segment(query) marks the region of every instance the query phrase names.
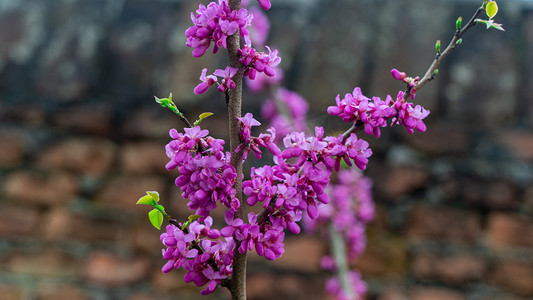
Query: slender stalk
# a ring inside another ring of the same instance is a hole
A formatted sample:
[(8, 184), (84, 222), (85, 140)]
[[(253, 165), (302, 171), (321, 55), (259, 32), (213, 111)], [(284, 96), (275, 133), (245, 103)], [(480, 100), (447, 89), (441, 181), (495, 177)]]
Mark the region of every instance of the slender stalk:
[(350, 284), (349, 273), (349, 265), (347, 259), (346, 247), (346, 243), (344, 239), (334, 226), (332, 222), (329, 225), (329, 231), (332, 243), (331, 244), (332, 253), (337, 267), (337, 275), (341, 283), (342, 290), (345, 292), (349, 299), (353, 299), (355, 295), (355, 292), (352, 285)]
[[(236, 85), (235, 89), (231, 89), (228, 94), (227, 100), (229, 124), (230, 145), (231, 157), (231, 164), (236, 168), (237, 177), (235, 181), (236, 197), (241, 202), (241, 206), (237, 212), (235, 217), (242, 219), (244, 215), (243, 211), (242, 182), (242, 176), (243, 172), (242, 163), (242, 151), (235, 154), (235, 150), (240, 143), (240, 122), (237, 118), (241, 117), (242, 101), (242, 89), (243, 69), (238, 60), (237, 51), (240, 47), (239, 33), (238, 32), (227, 39), (227, 47), (230, 64), (231, 67), (240, 69), (233, 78)], [(239, 242), (234, 251), (233, 260), (233, 274), (231, 280), (229, 289), (233, 300), (246, 300), (246, 253), (242, 254), (238, 251), (240, 244)], [(229, 6), (231, 10), (240, 10), (241, 0), (229, 0)]]

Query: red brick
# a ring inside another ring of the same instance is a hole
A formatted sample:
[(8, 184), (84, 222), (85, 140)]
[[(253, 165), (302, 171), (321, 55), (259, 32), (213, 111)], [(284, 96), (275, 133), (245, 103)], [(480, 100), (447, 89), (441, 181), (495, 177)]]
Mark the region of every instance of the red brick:
[(6, 132), (0, 132), (0, 139), (2, 146), (0, 146), (0, 168), (13, 168), (19, 166), (23, 161), (25, 153), (25, 144), (21, 136)]
[(54, 277), (63, 277), (61, 278), (75, 277), (79, 275), (79, 262), (77, 258), (63, 251), (55, 249), (35, 249), (31, 248), (24, 251), (17, 251), (10, 255), (7, 259), (6, 267), (8, 271), (20, 274), (30, 274), (35, 276)]
[(63, 173), (59, 173), (39, 174), (27, 171), (18, 171), (8, 175), (5, 181), (4, 186), (6, 196), (20, 203), (44, 205), (55, 205), (62, 204), (73, 199), (78, 191), (78, 181), (74, 176)]
[(439, 124), (433, 124), (429, 126), (426, 134), (413, 134), (411, 135), (402, 130), (402, 132), (405, 139), (409, 145), (418, 150), (428, 154), (438, 156), (448, 154), (461, 154), (466, 152), (470, 149), (471, 140), (467, 133), (463, 128), (451, 127), (449, 123), (443, 125)]
[(85, 277), (91, 282), (102, 286), (113, 287), (128, 285), (138, 282), (145, 278), (150, 266), (149, 262), (147, 259), (139, 257), (131, 259), (126, 259), (118, 257), (109, 253), (101, 252), (98, 252), (91, 254), (86, 262), (85, 271)]
[(275, 275), (271, 273), (264, 272), (260, 273), (252, 273), (247, 274), (246, 283), (246, 288), (247, 296), (250, 300), (255, 299), (265, 299), (272, 298), (272, 292), (275, 287)]
[(515, 186), (509, 182), (504, 180), (489, 181), (482, 178), (453, 176), (455, 177), (442, 185), (443, 191), (447, 198), (476, 207), (484, 207), (494, 209), (511, 209), (517, 207), (520, 199), (517, 196), (517, 192)]
[(72, 285), (62, 284), (44, 284), (38, 287), (37, 295), (37, 299), (42, 300), (87, 300), (91, 299), (88, 293), (82, 289), (78, 287)]
[(92, 175), (102, 175), (109, 170), (113, 162), (115, 151), (115, 145), (111, 141), (103, 139), (88, 139), (72, 138), (63, 141), (44, 150), (38, 159), (38, 164), (43, 167), (51, 169), (61, 169), (70, 171), (81, 174)]
[(519, 217), (521, 216), (505, 213), (491, 213), (488, 218), (487, 233), (487, 239), (490, 246), (497, 248), (513, 246), (529, 247), (533, 247), (533, 235), (531, 234), (533, 231), (533, 221)]
[(31, 207), (8, 205), (0, 202), (1, 209), (0, 210), (0, 237), (13, 238), (35, 234), (35, 229), (40, 222), (39, 213), (35, 208)]
[(172, 174), (166, 170), (165, 166), (169, 159), (168, 158), (165, 153), (165, 146), (166, 145), (152, 142), (140, 142), (142, 143), (128, 144), (124, 146), (121, 151), (121, 164), (124, 171), (128, 173), (141, 174), (146, 174), (152, 172), (158, 172), (168, 174)]
[(168, 133), (171, 128), (175, 128), (179, 130), (184, 127), (179, 122), (176, 116), (170, 114), (158, 107), (152, 107), (132, 112), (129, 114), (127, 119), (122, 128), (122, 133), (127, 136), (154, 138), (162, 138), (170, 140)]
[(12, 286), (4, 284), (0, 284), (0, 294), (2, 299), (5, 300), (17, 300), (24, 299), (23, 296), (23, 292), (21, 288), (17, 286)]
[(519, 159), (529, 161), (533, 161), (533, 135), (531, 132), (523, 131), (519, 131), (509, 132), (507, 131), (499, 137), (500, 142), (512, 153)]
[(138, 176), (119, 176), (110, 180), (107, 184), (96, 196), (96, 201), (101, 204), (108, 206), (119, 207), (129, 209), (133, 209), (140, 212), (146, 211), (146, 208), (136, 204), (137, 200), (144, 195), (146, 195), (146, 191), (157, 191), (161, 194), (161, 199), (164, 199), (164, 192), (166, 180), (160, 177), (154, 176), (146, 176), (142, 177)]
[(496, 263), (494, 267), (490, 272), (489, 281), (494, 284), (502, 287), (514, 293), (521, 294), (525, 296), (533, 296), (533, 263), (529, 262), (509, 260), (501, 260)]
[(367, 275), (385, 277), (404, 276), (407, 272), (407, 246), (406, 240), (402, 237), (396, 236), (383, 230), (377, 230), (371, 226), (367, 230), (368, 241), (367, 242), (367, 248), (359, 259), (355, 262), (355, 268), (361, 271), (364, 276)]
[(97, 216), (93, 216), (86, 214), (75, 213), (64, 207), (58, 207), (50, 211), (43, 217), (42, 236), (47, 240), (80, 240), (90, 242), (100, 242), (104, 241), (111, 242), (119, 242), (131, 237), (125, 225), (120, 222)]
[(55, 115), (53, 121), (54, 125), (67, 129), (72, 130), (80, 131), (85, 133), (105, 135), (112, 132), (111, 121), (111, 110), (110, 105), (107, 105), (99, 103), (85, 103), (83, 104), (63, 109)]
[(403, 288), (402, 288), (394, 286), (386, 288), (384, 291), (381, 292), (377, 298), (377, 300), (409, 300), (407, 293)]
[(170, 273), (164, 273), (160, 270), (166, 262), (162, 257), (156, 261), (156, 266), (151, 266), (151, 285), (158, 291), (165, 293), (175, 293), (178, 291), (189, 288), (193, 288), (195, 285), (191, 283), (185, 283), (183, 280), (185, 273), (184, 269), (174, 270)]
[(405, 166), (399, 166), (391, 169), (387, 171), (386, 179), (383, 185), (379, 187), (383, 189), (384, 193), (387, 197), (394, 198), (404, 195), (408, 193), (424, 187), (428, 184), (429, 178), (428, 172), (422, 169)]
[(159, 231), (150, 224), (148, 218), (141, 218), (140, 222), (137, 225), (133, 232), (133, 242), (136, 248), (148, 253), (159, 255), (161, 252), (160, 248), (161, 250), (165, 246), (161, 243), (160, 238), (161, 231)]
[(467, 298), (463, 294), (453, 290), (444, 288), (428, 288), (424, 287), (424, 288), (420, 287), (413, 290), (410, 299), (413, 300), (464, 300)]
[(479, 280), (483, 279), (486, 268), (486, 264), (484, 260), (476, 255), (469, 254), (442, 255), (427, 253), (421, 253), (415, 255), (412, 265), (414, 276), (419, 279), (436, 279), (452, 285), (458, 285), (465, 284), (473, 280)]
[(419, 239), (426, 239), (449, 240), (461, 242), (474, 242), (481, 236), (481, 219), (479, 214), (445, 207), (437, 206), (433, 207), (429, 206), (417, 206), (412, 210), (408, 219), (408, 227), (407, 231), (409, 236)]
[(321, 270), (320, 261), (326, 250), (322, 240), (313, 237), (301, 235), (295, 238), (285, 238), (285, 251), (281, 257), (274, 261), (274, 265), (279, 268), (293, 269), (295, 270), (307, 272), (316, 272)]

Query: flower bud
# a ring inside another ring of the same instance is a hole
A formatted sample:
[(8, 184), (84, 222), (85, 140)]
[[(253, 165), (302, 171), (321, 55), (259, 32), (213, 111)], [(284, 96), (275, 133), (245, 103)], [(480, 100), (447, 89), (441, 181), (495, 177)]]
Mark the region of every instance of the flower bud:
[(392, 77), (396, 80), (403, 80), (406, 76), (407, 75), (403, 72), (401, 72), (396, 69), (392, 69), (391, 72)]

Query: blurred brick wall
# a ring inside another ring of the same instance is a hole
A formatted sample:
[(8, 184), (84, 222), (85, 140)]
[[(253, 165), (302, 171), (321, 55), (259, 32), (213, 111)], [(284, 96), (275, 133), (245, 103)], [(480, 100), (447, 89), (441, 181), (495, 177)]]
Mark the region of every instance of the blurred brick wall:
[[(225, 55), (209, 56), (193, 61), (183, 34), (189, 23), (189, 12), (198, 7), (194, 1), (113, 0), (79, 1), (0, 1), (0, 299), (198, 299), (198, 289), (182, 282), (182, 273), (162, 274), (158, 233), (148, 222), (145, 208), (133, 204), (147, 190), (159, 190), (170, 212), (180, 218), (189, 214), (173, 183), (173, 176), (164, 169), (168, 128), (182, 126), (172, 115), (153, 104), (153, 95), (165, 96), (172, 91), (177, 104), (192, 118), (203, 110), (217, 113), (203, 123), (218, 137), (226, 135), (224, 103), (215, 92), (198, 97), (192, 93), (202, 66), (224, 66)], [(409, 135), (399, 128), (385, 130), (381, 140), (369, 139), (375, 152), (366, 174), (373, 178), (378, 214), (369, 229), (369, 249), (356, 265), (370, 284), (369, 299), (532, 299), (533, 293), (533, 155), (532, 111), (533, 67), (533, 15), (528, 2), (502, 1), (499, 16), (507, 31), (503, 33), (476, 27), (465, 38), (462, 46), (442, 64), (438, 78), (419, 93), (417, 99), (432, 110), (428, 133)], [(311, 103), (311, 120), (333, 131), (344, 128), (334, 118), (324, 117), (336, 94), (350, 92), (357, 83), (367, 95), (393, 93), (402, 86), (390, 79), (389, 70), (394, 66), (411, 74), (422, 73), (432, 59), (434, 39), (448, 40), (457, 15), (468, 18), (476, 6), (470, 2), (414, 1), (300, 1), (274, 1), (271, 44), (281, 49), (288, 87), (301, 92)], [(247, 289), (251, 299), (324, 299), (323, 284), (325, 277), (317, 264), (326, 247), (317, 236), (288, 236), (285, 255), (273, 264), (251, 254)], [(244, 110), (258, 112), (259, 100), (246, 101)], [(223, 290), (204, 299), (227, 299), (227, 293)]]

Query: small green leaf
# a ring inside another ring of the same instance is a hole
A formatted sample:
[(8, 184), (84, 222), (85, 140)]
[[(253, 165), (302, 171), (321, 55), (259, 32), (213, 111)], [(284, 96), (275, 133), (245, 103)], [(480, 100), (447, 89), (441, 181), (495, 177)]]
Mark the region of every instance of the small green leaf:
[(437, 53), (440, 53), (441, 47), (441, 41), (439, 40), (437, 40), (435, 44), (435, 49)]
[(489, 18), (490, 19), (491, 19), (496, 15), (498, 11), (498, 7), (496, 1), (489, 1), (486, 5), (486, 13)]
[(460, 45), (462, 42), (462, 38), (460, 39), (458, 39), (455, 44), (458, 45)]
[(462, 24), (462, 17), (459, 17), (456, 21), (456, 30), (459, 31), (460, 31)]
[(492, 28), (494, 28), (498, 30), (505, 31), (503, 27), (502, 28), (502, 24), (494, 23), (493, 23), (489, 26)]
[(152, 197), (155, 202), (157, 203), (159, 200), (159, 193), (156, 191), (147, 191), (147, 194)]
[(136, 204), (142, 204), (151, 205), (155, 205), (155, 202), (151, 195), (145, 195), (138, 200)]
[(160, 230), (161, 226), (163, 222), (163, 214), (159, 211), (160, 210), (154, 209), (148, 213), (149, 219), (152, 225), (159, 230)]
[(434, 73), (433, 71), (433, 76), (436, 76), (438, 74), (439, 70), (437, 69), (435, 69)]
[(194, 122), (194, 124), (195, 126), (200, 124), (202, 121), (204, 119), (214, 114), (210, 112), (206, 112), (201, 114), (200, 113), (199, 119)]
[(201, 218), (204, 216), (198, 215), (190, 215), (188, 218), (189, 221), (193, 221)]

